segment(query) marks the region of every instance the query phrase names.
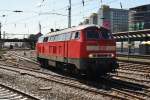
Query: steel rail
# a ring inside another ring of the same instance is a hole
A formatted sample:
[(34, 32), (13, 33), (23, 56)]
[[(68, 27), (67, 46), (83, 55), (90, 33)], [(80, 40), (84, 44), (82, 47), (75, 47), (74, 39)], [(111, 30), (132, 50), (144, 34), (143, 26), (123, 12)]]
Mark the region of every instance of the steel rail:
[[(111, 94), (107, 93), (107, 91), (103, 91), (95, 88), (90, 88), (82, 85), (75, 82), (67, 81), (63, 81), (65, 80), (60, 79), (60, 76), (56, 77), (56, 75), (52, 76), (48, 76), (44, 73), (43, 75), (39, 75), (39, 72), (36, 71), (32, 72), (34, 71), (30, 72), (26, 70), (28, 69), (23, 69), (25, 70), (18, 68), (11, 68), (7, 66), (0, 66), (1, 69), (3, 69), (18, 72), (16, 73), (21, 73), (21, 75), (23, 71), (23, 74), (27, 74), (34, 77), (39, 78), (45, 79), (56, 83), (58, 84), (62, 84), (68, 86), (82, 90), (90, 92), (96, 94), (94, 93), (99, 94), (100, 94), (100, 95), (109, 97), (118, 99), (121, 100), (119, 99), (129, 100), (123, 97), (119, 96), (118, 96)], [(36, 76), (35, 74), (36, 72)], [(41, 72), (40, 74), (42, 74)], [(64, 76), (63, 78), (65, 78)], [(69, 79), (68, 77), (67, 79)], [(44, 76), (46, 77), (43, 77)]]
[[(25, 98), (31, 99), (34, 100), (41, 100), (41, 99), (26, 93), (13, 88), (9, 86), (7, 86), (4, 84), (0, 83), (0, 87), (4, 88), (15, 93), (19, 94)], [(5, 95), (5, 98), (8, 98), (10, 96), (6, 97)], [(11, 98), (10, 97), (10, 99), (11, 99)]]

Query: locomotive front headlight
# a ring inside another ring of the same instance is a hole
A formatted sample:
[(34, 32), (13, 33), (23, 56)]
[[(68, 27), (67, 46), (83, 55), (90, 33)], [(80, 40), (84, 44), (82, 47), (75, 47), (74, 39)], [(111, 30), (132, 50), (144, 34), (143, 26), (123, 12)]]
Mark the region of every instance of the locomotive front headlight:
[(93, 54), (89, 54), (89, 58), (93, 58), (95, 56)]
[(115, 57), (115, 54), (112, 53), (111, 56), (112, 58)]

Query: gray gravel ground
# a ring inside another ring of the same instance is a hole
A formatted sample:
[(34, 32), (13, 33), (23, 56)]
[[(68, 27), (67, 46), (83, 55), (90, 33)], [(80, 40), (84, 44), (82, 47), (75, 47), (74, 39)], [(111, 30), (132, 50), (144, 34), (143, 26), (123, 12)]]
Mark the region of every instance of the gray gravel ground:
[(39, 78), (31, 77), (33, 76), (24, 75), (20, 75), (19, 73), (8, 71), (1, 69), (0, 70), (0, 82), (6, 85), (10, 86), (14, 88), (25, 92), (39, 97), (42, 99), (47, 100), (108, 100), (112, 98), (107, 97), (103, 97), (103, 96), (90, 93), (88, 93), (82, 90), (71, 88), (67, 86), (65, 86), (61, 84), (56, 84), (53, 82), (47, 81), (43, 79)]

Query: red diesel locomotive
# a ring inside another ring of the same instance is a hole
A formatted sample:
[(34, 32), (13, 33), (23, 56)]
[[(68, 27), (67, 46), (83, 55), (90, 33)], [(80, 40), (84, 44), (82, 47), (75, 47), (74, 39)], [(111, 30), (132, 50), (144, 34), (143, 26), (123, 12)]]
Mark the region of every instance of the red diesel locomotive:
[(116, 59), (116, 44), (115, 40), (109, 30), (106, 29), (102, 27), (98, 28), (100, 27), (93, 25), (82, 25), (80, 26), (74, 27), (55, 32), (52, 32), (46, 35), (40, 37), (36, 45), (37, 56), (37, 60), (38, 60), (42, 67), (47, 67), (48, 65), (62, 68), (66, 68), (70, 70), (71, 71), (76, 71), (87, 74), (94, 74), (103, 75), (110, 72), (115, 72), (115, 68), (117, 70), (118, 66)]

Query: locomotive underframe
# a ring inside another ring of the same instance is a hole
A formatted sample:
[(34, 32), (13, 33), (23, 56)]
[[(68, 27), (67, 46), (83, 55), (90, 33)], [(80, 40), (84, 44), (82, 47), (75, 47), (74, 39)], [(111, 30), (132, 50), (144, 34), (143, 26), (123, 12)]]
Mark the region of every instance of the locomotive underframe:
[(116, 59), (114, 58), (67, 58), (55, 56), (50, 56), (42, 55), (42, 54), (37, 57), (41, 59), (46, 59), (43, 61), (49, 61), (44, 63), (47, 63), (52, 66), (55, 66), (56, 68), (57, 63), (61, 63), (69, 65), (69, 64), (71, 65), (75, 65), (75, 68), (81, 71), (81, 72), (86, 73), (89, 71), (91, 72), (89, 73), (95, 73), (95, 72), (99, 74), (105, 74), (111, 72), (115, 72), (115, 68), (116, 69), (118, 68), (118, 64)]
[(87, 72), (85, 71), (90, 71), (92, 73), (105, 74), (111, 72), (115, 72), (115, 68), (116, 70), (119, 66), (116, 60), (117, 59), (111, 58), (91, 58), (87, 59), (79, 59), (80, 66), (80, 70), (84, 71)]

